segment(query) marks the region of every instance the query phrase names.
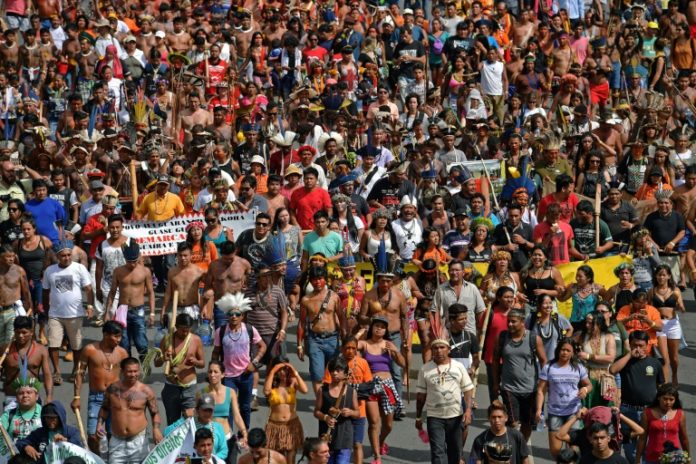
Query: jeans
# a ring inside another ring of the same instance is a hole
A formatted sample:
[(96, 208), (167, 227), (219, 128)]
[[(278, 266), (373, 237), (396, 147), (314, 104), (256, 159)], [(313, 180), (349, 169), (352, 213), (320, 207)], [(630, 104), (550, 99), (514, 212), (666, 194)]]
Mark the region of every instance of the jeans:
[(328, 361), (339, 354), (339, 345), (338, 334), (322, 338), (310, 332), (307, 338), (307, 348), (309, 360), (309, 365), (310, 379), (314, 382), (321, 382), (323, 378), (325, 369)]
[[(47, 313), (43, 309), (43, 294), (42, 279), (29, 279), (29, 290), (31, 295), (34, 313), (39, 321), (47, 321)], [(30, 308), (26, 308), (27, 310)]]
[[(403, 381), (403, 369), (392, 358), (391, 363), (391, 372), (396, 388), (398, 394), (403, 400)], [(402, 343), (400, 330), (389, 334), (391, 340), (394, 345), (398, 348), (400, 348)]]
[(156, 256), (152, 256), (151, 259), (152, 264), (154, 273), (158, 281), (157, 287), (166, 288), (168, 270), (175, 265), (175, 254), (167, 254), (169, 255)]
[[(236, 377), (225, 377), (223, 380), (223, 384), (228, 387), (234, 389), (237, 394), (239, 407), (241, 416), (248, 430), (250, 426), (251, 407), (253, 382), (253, 373), (248, 373), (246, 372)], [(234, 423), (231, 413), (228, 419), (231, 427), (232, 427)]]
[[(98, 419), (98, 415), (104, 400), (105, 392), (94, 392), (90, 391), (88, 398), (88, 409), (87, 434), (92, 435), (96, 433)], [(107, 430), (111, 429), (107, 426)]]
[[(635, 462), (636, 443), (636, 439), (629, 439), (630, 433), (627, 429), (622, 431), (625, 437), (623, 446), (624, 454), (627, 460), (631, 463)], [(642, 410), (638, 410), (621, 404), (620, 412), (625, 416), (639, 424), (641, 423), (643, 412)]]
[(213, 311), (213, 315), (214, 329), (218, 329), (228, 323), (228, 317), (225, 312), (220, 309), (215, 304)]
[(147, 354), (148, 348), (148, 342), (146, 332), (146, 325), (144, 315), (145, 311), (144, 306), (139, 308), (129, 308), (127, 312), (127, 324), (126, 328), (123, 332), (123, 336), (120, 345), (130, 354), (132, 345), (134, 344), (141, 358), (141, 359)]
[(348, 464), (351, 462), (351, 458), (352, 450), (350, 449), (342, 449), (338, 450), (332, 450), (330, 456), (328, 463), (331, 464)]
[(444, 419), (433, 417), (427, 417), (427, 429), (430, 440), (431, 459), (431, 463), (436, 464), (458, 464), (461, 456), (462, 445), (463, 417), (462, 415), (452, 418)]

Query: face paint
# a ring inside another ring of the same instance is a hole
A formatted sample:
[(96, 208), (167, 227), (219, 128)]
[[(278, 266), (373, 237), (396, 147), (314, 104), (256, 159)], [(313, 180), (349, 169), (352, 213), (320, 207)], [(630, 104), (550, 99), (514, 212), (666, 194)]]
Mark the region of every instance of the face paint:
[(311, 279), (310, 282), (314, 288), (318, 291), (321, 291), (326, 285), (326, 279), (324, 278), (314, 278), (316, 279)]

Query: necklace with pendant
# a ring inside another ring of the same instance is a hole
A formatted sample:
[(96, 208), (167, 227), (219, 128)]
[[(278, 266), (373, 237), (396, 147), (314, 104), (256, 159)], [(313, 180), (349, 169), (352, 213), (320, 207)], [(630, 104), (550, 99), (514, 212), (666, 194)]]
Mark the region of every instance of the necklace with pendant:
[(451, 368), (451, 361), (449, 361), (448, 364), (448, 369), (446, 370), (440, 371), (440, 367), (436, 363), (436, 368), (438, 376), (438, 381), (440, 385), (444, 385), (447, 375), (448, 375)]

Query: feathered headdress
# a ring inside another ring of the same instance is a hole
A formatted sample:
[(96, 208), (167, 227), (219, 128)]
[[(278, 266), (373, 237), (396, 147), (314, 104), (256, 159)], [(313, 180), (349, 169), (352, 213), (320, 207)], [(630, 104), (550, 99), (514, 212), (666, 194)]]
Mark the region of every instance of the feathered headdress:
[(12, 386), (15, 390), (19, 390), (20, 388), (27, 387), (34, 388), (39, 392), (42, 386), (42, 384), (39, 379), (31, 376), (28, 366), (28, 356), (19, 356), (19, 374), (16, 379), (12, 382)]
[(656, 200), (658, 201), (670, 198), (674, 192), (673, 190), (669, 189), (665, 189), (663, 183), (660, 183), (658, 188), (654, 195)]
[(245, 297), (243, 293), (238, 292), (233, 294), (228, 293), (218, 300), (216, 302), (217, 307), (221, 310), (226, 312), (231, 310), (236, 309), (242, 312), (246, 312), (251, 310), (251, 300)]
[(386, 250), (386, 243), (384, 237), (382, 237), (379, 245), (373, 262), (375, 270), (375, 276), (378, 277), (382, 276), (389, 277), (394, 277), (390, 264), (390, 257)]
[(474, 230), (480, 226), (486, 227), (489, 232), (489, 233), (493, 231), (494, 227), (492, 220), (486, 217), (481, 216), (476, 218), (471, 222), (471, 229)]
[(282, 231), (279, 231), (271, 235), (270, 246), (267, 250), (264, 260), (265, 264), (272, 267), (286, 262), (286, 244), (285, 237)]

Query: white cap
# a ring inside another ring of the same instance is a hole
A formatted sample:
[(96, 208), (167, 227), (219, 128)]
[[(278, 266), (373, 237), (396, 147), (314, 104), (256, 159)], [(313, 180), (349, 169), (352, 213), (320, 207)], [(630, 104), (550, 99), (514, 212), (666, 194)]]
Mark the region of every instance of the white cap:
[(403, 15), (407, 15), (410, 14), (410, 15), (414, 15), (414, 11), (410, 8), (407, 8), (403, 10)]
[(155, 37), (157, 37), (163, 39), (165, 38), (166, 34), (164, 31), (161, 31), (159, 30), (155, 32)]

